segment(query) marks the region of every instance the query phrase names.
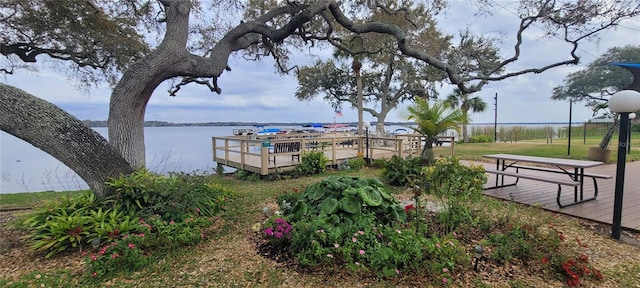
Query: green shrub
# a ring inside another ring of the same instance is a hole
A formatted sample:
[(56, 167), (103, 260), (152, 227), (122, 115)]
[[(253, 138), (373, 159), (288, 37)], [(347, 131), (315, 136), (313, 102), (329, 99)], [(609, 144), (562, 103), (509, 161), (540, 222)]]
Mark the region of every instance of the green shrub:
[(420, 175), (420, 157), (415, 157), (409, 156), (403, 159), (395, 154), (390, 160), (386, 161), (384, 165), (384, 169), (382, 174), (382, 178), (384, 182), (394, 186), (405, 186), (411, 184), (411, 181), (416, 178)]
[(446, 209), (438, 215), (438, 220), (445, 225), (447, 232), (453, 232), (461, 223), (475, 223), (477, 219), (475, 219), (469, 210), (468, 204), (476, 201), (482, 196), (482, 186), (487, 180), (483, 166), (468, 166), (460, 164), (456, 158), (437, 159), (433, 165), (422, 168), (420, 177), (424, 182), (419, 185), (428, 193), (440, 198)]
[(300, 164), (296, 167), (294, 171), (294, 175), (298, 176), (302, 176), (320, 174), (326, 172), (326, 166), (329, 161), (329, 159), (325, 157), (323, 151), (310, 151), (302, 154), (302, 159)]
[(239, 180), (243, 180), (255, 181), (260, 180), (260, 174), (252, 172), (245, 170), (236, 170), (236, 172), (234, 174), (235, 178)]
[(180, 173), (169, 176), (165, 176), (153, 173), (146, 170), (139, 170), (127, 176), (109, 180), (105, 183), (116, 192), (115, 200), (122, 204), (125, 211), (130, 214), (142, 217), (148, 217), (152, 215), (160, 215), (163, 220), (180, 222), (194, 214), (205, 216), (213, 216), (220, 212), (222, 204), (227, 197), (231, 195), (231, 191), (221, 185), (208, 183), (208, 178), (198, 175)]
[(477, 135), (469, 137), (469, 143), (490, 143), (494, 142), (494, 141), (493, 137), (490, 137), (486, 135)]
[(384, 168), (387, 161), (388, 160), (382, 159), (373, 159), (371, 162), (371, 167), (379, 169)]
[(426, 270), (441, 279), (457, 266), (468, 261), (463, 248), (455, 239), (449, 238), (440, 239), (428, 238), (405, 225), (406, 214), (403, 206), (397, 203), (393, 197), (387, 193), (381, 182), (374, 178), (368, 179), (345, 177), (328, 177), (324, 180), (313, 184), (302, 192), (297, 203), (290, 212), (283, 216), (293, 224), (291, 247), (297, 262), (304, 266), (316, 266), (321, 265), (329, 269), (341, 269), (345, 267), (355, 272), (372, 272), (381, 276), (393, 277), (403, 273), (418, 270)]
[(365, 165), (366, 162), (365, 161), (362, 157), (359, 157), (355, 158), (349, 159), (347, 164), (350, 170), (358, 170), (362, 169)]
[(521, 227), (515, 227), (503, 233), (493, 233), (489, 235), (488, 240), (489, 244), (493, 246), (491, 257), (500, 263), (508, 262), (515, 258), (526, 260), (530, 257), (536, 258), (535, 250), (534, 250), (536, 238), (532, 235), (531, 230), (524, 229)]
[(177, 248), (196, 244), (202, 241), (205, 236), (205, 229), (211, 225), (213, 220), (207, 217), (200, 217), (192, 215), (182, 221), (164, 220), (156, 215), (157, 216), (152, 216), (146, 220), (142, 219), (142, 223), (149, 228), (150, 232), (146, 245), (160, 248), (164, 250), (169, 250), (173, 248)]
[(116, 273), (123, 272), (135, 272), (149, 263), (149, 259), (141, 248), (143, 246), (145, 234), (124, 234), (122, 238), (109, 243), (101, 247), (99, 251), (95, 253), (89, 253), (82, 251), (85, 256), (85, 262), (88, 268), (90, 276), (100, 278), (110, 276)]
[(120, 233), (124, 233), (140, 231), (141, 227), (137, 222), (138, 218), (130, 216), (120, 210), (118, 206), (113, 206), (113, 200), (102, 200), (98, 201), (92, 193), (88, 192), (74, 196), (62, 198), (58, 201), (48, 202), (41, 208), (35, 210), (22, 220), (21, 226), (30, 232), (26, 239), (34, 251), (40, 253), (45, 253), (45, 259), (63, 251), (74, 249), (81, 249), (85, 247), (91, 247), (91, 241), (105, 242), (118, 237)]
[(337, 177), (331, 176), (309, 186), (299, 195), (298, 200), (287, 215), (289, 219), (295, 222), (309, 217), (313, 218), (321, 216), (326, 216), (336, 221), (333, 222), (354, 222), (353, 217), (361, 214), (372, 213), (379, 216), (379, 221), (384, 224), (396, 221), (403, 221), (407, 218), (403, 207), (388, 193), (381, 182), (377, 178), (366, 179), (355, 177)]
[(297, 189), (293, 189), (295, 190), (292, 192), (284, 192), (284, 193), (277, 196), (277, 203), (279, 207), (281, 214), (288, 214), (296, 203), (298, 202), (301, 193), (299, 193)]

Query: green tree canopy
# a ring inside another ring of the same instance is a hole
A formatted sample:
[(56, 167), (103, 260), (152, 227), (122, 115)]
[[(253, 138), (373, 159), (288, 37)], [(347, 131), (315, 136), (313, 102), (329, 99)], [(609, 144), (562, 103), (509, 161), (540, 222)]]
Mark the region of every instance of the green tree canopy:
[(588, 64), (586, 68), (570, 74), (563, 80), (563, 84), (554, 88), (552, 94), (551, 98), (555, 100), (570, 100), (576, 102), (584, 101), (586, 106), (591, 107), (594, 115), (601, 114), (597, 117), (608, 117), (614, 119), (614, 125), (610, 126), (608, 130), (605, 134), (599, 146), (602, 149), (607, 149), (618, 122), (617, 117), (608, 110), (607, 102), (610, 96), (632, 84), (634, 78), (628, 70), (612, 64), (616, 62), (636, 63), (640, 62), (640, 46), (629, 45), (629, 46), (611, 48), (601, 56), (594, 61)]

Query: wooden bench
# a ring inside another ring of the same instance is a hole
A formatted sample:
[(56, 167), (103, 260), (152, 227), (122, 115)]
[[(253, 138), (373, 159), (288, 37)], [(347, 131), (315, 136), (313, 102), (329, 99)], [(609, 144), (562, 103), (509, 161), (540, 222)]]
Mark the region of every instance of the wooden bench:
[[(512, 165), (509, 167), (516, 168), (516, 172), (519, 169), (523, 169), (548, 172), (563, 174), (566, 174), (566, 171), (559, 169), (548, 168), (544, 167), (516, 165)], [(584, 175), (586, 177), (601, 179), (611, 179), (614, 177), (611, 175), (589, 173), (585, 172)]]
[[(292, 160), (293, 162), (296, 158), (299, 163), (300, 161), (301, 146), (301, 142), (278, 142), (273, 144), (273, 149), (269, 149), (269, 154), (287, 155), (291, 155)], [(276, 160), (276, 155), (274, 155), (269, 157), (268, 162), (271, 163), (272, 160), (275, 166)], [(272, 158), (273, 157), (273, 161)]]
[[(577, 204), (589, 200), (595, 199), (596, 195), (592, 198), (580, 201), (577, 201), (577, 190), (574, 190), (574, 194), (575, 202), (567, 205), (561, 204), (561, 192), (562, 186), (578, 187), (581, 183), (579, 181), (575, 181), (571, 179), (566, 179), (550, 178), (538, 175), (520, 173), (512, 171), (492, 170), (487, 170), (484, 172), (492, 174), (496, 174), (496, 176), (502, 176), (502, 183), (493, 187), (489, 187), (485, 188), (485, 190), (498, 188), (516, 185), (520, 178), (549, 183), (556, 184), (558, 185), (558, 190), (556, 199), (559, 207), (564, 207)], [(504, 184), (504, 176), (515, 177), (516, 181), (510, 184)]]

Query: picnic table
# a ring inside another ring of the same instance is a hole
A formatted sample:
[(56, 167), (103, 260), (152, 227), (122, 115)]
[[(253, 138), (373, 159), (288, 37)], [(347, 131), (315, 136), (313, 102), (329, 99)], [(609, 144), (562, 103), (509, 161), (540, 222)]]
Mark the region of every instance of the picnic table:
[[(496, 160), (496, 166), (495, 170), (487, 169), (486, 172), (492, 174), (496, 174), (495, 185), (491, 187), (487, 187), (484, 189), (492, 189), (516, 185), (520, 178), (550, 183), (558, 185), (557, 198), (557, 204), (561, 208), (597, 199), (598, 191), (597, 179), (611, 179), (612, 175), (606, 175), (590, 173), (585, 173), (585, 168), (593, 167), (603, 164), (603, 162), (595, 161), (568, 159), (508, 154), (489, 154), (482, 157)], [(562, 186), (570, 186), (574, 188), (574, 202), (567, 204), (561, 204), (561, 198)], [(584, 197), (584, 178), (592, 178), (594, 186), (594, 196), (586, 199)], [(563, 174), (569, 176), (566, 178), (550, 177), (541, 173), (534, 174), (520, 173), (521, 170), (541, 171), (546, 173)], [(504, 176), (517, 178), (514, 183), (505, 184)], [(533, 166), (532, 164), (551, 166), (555, 168), (537, 166)]]

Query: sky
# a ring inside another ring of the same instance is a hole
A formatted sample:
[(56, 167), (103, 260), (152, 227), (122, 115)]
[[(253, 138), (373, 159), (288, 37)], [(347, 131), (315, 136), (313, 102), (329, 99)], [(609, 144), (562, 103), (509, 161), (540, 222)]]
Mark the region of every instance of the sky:
[[(334, 109), (320, 98), (306, 102), (299, 101), (293, 96), (298, 85), (294, 74), (283, 76), (277, 75), (270, 59), (254, 62), (231, 57), (229, 65), (233, 71), (225, 71), (217, 81), (223, 92), (219, 95), (211, 92), (206, 87), (191, 85), (183, 88), (176, 97), (168, 96), (169, 83), (165, 82), (158, 87), (148, 104), (145, 120), (163, 121), (178, 123), (211, 122), (278, 122), (297, 123), (318, 122), (322, 123), (343, 122), (357, 122), (357, 111), (346, 104), (342, 111), (343, 117), (335, 117)], [(582, 58), (580, 65), (555, 68), (540, 74), (529, 74), (489, 84), (473, 96), (480, 96), (488, 105), (485, 112), (471, 114), (472, 123), (494, 123), (494, 98), (497, 94), (497, 122), (502, 123), (528, 123), (569, 122), (569, 102), (555, 102), (550, 99), (553, 87), (559, 86), (567, 75), (583, 68), (611, 47), (629, 45), (640, 45), (640, 16), (622, 22), (616, 29), (603, 33), (600, 39), (584, 44), (577, 52)], [(44, 64), (38, 63), (39, 73), (27, 73), (22, 71), (1, 77), (0, 82), (17, 87), (57, 105), (79, 119), (106, 120), (108, 116), (109, 97), (111, 89), (105, 85), (86, 91), (80, 91), (63, 75), (47, 69)], [(475, 8), (466, 1), (451, 1), (450, 10), (438, 18), (441, 28), (452, 34), (468, 26), (472, 31), (486, 35), (511, 34), (517, 28), (518, 20), (513, 13), (516, 8), (506, 2), (499, 2), (503, 7), (496, 10), (493, 16), (483, 17), (474, 16)], [(520, 69), (540, 66), (551, 61), (566, 60), (566, 46), (556, 39), (540, 38), (544, 30), (535, 28), (526, 36), (522, 59), (510, 69)], [(579, 123), (592, 117), (590, 109), (576, 102), (571, 112), (572, 122)], [(388, 115), (386, 122), (406, 121), (401, 115), (408, 105), (403, 105)], [(292, 62), (298, 65), (311, 64), (315, 59), (308, 57), (295, 56)], [(511, 53), (512, 42), (508, 35), (501, 47), (505, 53)], [(444, 98), (454, 87), (446, 85), (440, 90), (440, 99)], [(376, 121), (373, 117), (365, 113), (365, 121)], [(331, 50), (319, 52), (328, 55)]]

